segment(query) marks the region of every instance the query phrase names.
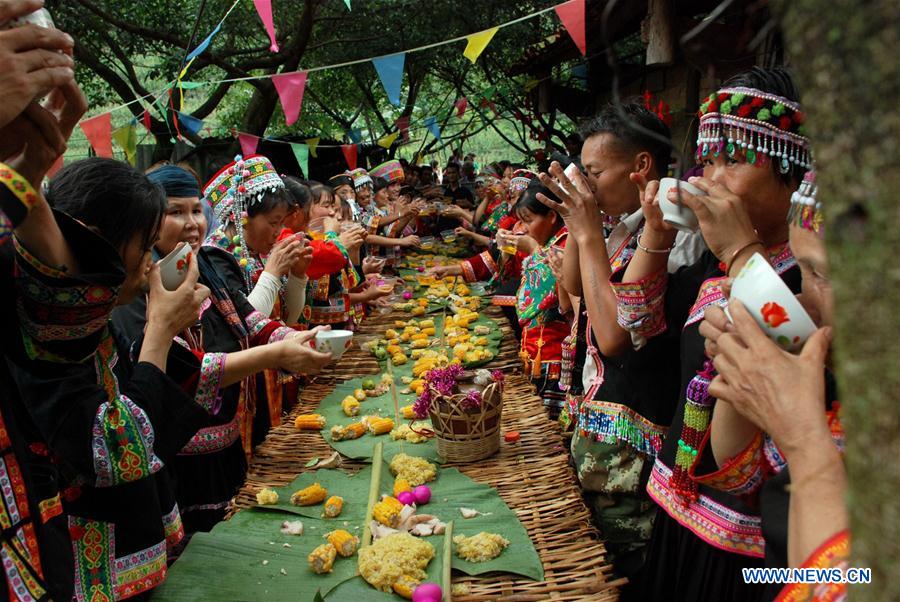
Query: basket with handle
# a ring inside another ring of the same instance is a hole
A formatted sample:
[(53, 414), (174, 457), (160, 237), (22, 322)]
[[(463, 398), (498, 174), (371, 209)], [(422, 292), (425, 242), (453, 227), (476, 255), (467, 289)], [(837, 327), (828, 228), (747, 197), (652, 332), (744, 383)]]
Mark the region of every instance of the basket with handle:
[[(429, 414), (432, 424), (438, 453), (448, 461), (460, 463), (472, 462), (489, 457), (498, 451), (500, 439), (500, 422), (502, 410), (502, 395), (503, 385), (499, 382), (492, 382), (483, 387), (472, 383), (457, 383), (458, 391), (450, 395), (442, 395), (432, 387), (433, 400), (429, 408)], [(466, 394), (473, 389), (481, 390), (482, 401), (479, 407), (472, 407), (466, 404)]]

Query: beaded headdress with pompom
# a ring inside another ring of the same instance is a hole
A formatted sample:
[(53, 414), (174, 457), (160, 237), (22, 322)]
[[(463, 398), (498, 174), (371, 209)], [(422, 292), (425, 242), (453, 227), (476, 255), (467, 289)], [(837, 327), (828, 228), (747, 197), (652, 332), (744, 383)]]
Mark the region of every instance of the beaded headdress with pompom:
[(791, 206), (788, 216), (788, 224), (822, 234), (823, 226), (822, 204), (817, 198), (816, 172), (811, 169), (805, 175), (800, 187), (793, 194), (791, 200)]

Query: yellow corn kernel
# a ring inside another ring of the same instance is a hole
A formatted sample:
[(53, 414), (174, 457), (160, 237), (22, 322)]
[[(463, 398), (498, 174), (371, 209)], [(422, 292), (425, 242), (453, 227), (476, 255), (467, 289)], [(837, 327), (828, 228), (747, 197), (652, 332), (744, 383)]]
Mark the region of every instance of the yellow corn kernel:
[(398, 354), (402, 353), (402, 348), (398, 345), (389, 345), (386, 349), (387, 353), (392, 356)]
[(411, 346), (412, 349), (423, 349), (428, 347), (429, 343), (427, 339), (419, 339), (412, 341)]
[(425, 329), (430, 328), (434, 328), (434, 321), (431, 319), (425, 319), (427, 320), (423, 320), (419, 323), (419, 327)]
[(353, 393), (353, 397), (359, 401), (363, 401), (367, 398), (367, 394), (364, 389), (358, 388), (356, 389), (355, 389)]
[(400, 337), (400, 341), (405, 343), (410, 341), (411, 335), (408, 333), (402, 333)]
[(331, 438), (335, 441), (347, 441), (351, 439), (358, 439), (366, 434), (366, 425), (361, 422), (352, 422), (346, 426), (341, 426), (339, 425), (331, 427)]
[(412, 491), (412, 488), (408, 481), (402, 478), (396, 478), (393, 488), (393, 494), (396, 498), (400, 493)]
[(385, 331), (385, 338), (388, 339), (393, 339), (398, 337), (398, 334), (396, 330), (393, 329), (389, 329)]
[(322, 574), (331, 572), (337, 553), (335, 546), (330, 543), (326, 543), (315, 548), (308, 556), (308, 562), (311, 570), (317, 574)]
[(400, 596), (407, 599), (412, 599), (413, 591), (421, 583), (408, 575), (402, 575), (392, 586), (393, 591)]
[(302, 430), (320, 430), (326, 425), (326, 420), (322, 415), (316, 414), (303, 414), (297, 416), (294, 422), (295, 428)]
[(391, 360), (394, 365), (399, 366), (406, 364), (408, 360), (407, 356), (401, 353), (399, 353), (392, 356)]
[(355, 416), (359, 414), (360, 408), (360, 403), (354, 396), (348, 396), (344, 398), (341, 404), (342, 412), (347, 416)]
[(323, 515), (326, 518), (334, 518), (340, 515), (343, 508), (344, 502), (343, 498), (339, 496), (330, 496), (325, 503)]
[(344, 529), (329, 532), (326, 536), (327, 541), (331, 544), (342, 557), (350, 557), (356, 552), (360, 539)]
[(411, 339), (414, 340), (420, 340), (427, 339), (428, 335), (424, 332), (421, 332), (411, 335)]
[(400, 513), (404, 506), (395, 497), (385, 496), (380, 502), (376, 503), (373, 509), (373, 518), (383, 525), (391, 528), (395, 528), (399, 525), (400, 519)]
[(291, 499), (291, 503), (295, 505), (302, 506), (314, 505), (319, 503), (326, 499), (327, 495), (327, 490), (318, 483), (315, 483), (307, 487), (292, 494)]
[(425, 308), (423, 307), (416, 307), (411, 311), (412, 315), (418, 316), (426, 314), (425, 313)]
[(415, 413), (413, 409), (413, 405), (409, 405), (401, 407), (402, 418), (409, 420), (413, 419), (416, 417)]
[(371, 434), (378, 435), (389, 433), (394, 427), (394, 421), (390, 418), (383, 417), (379, 418), (374, 418), (368, 422), (368, 429)]

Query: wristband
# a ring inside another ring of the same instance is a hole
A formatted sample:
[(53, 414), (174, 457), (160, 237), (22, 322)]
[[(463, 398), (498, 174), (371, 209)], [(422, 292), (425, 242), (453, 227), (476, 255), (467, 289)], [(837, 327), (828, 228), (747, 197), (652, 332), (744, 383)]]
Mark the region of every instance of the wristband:
[(725, 275), (729, 276), (731, 268), (735, 260), (742, 252), (750, 247), (758, 244), (764, 246), (761, 240), (757, 239), (743, 245), (731, 254), (730, 258), (726, 264)]
[(636, 242), (638, 248), (646, 253), (651, 254), (668, 254), (675, 246), (674, 242), (670, 247), (663, 249), (651, 249), (646, 247), (642, 245), (639, 237)]

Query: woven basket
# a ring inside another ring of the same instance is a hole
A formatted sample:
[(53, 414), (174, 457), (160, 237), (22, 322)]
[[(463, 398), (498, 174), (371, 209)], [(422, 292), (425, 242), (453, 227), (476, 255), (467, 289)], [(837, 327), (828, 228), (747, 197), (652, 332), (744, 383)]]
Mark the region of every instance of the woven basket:
[[(498, 451), (500, 436), (500, 423), (502, 408), (502, 384), (492, 383), (484, 387), (470, 384), (457, 387), (464, 388), (463, 392), (448, 396), (440, 396), (433, 388), (434, 398), (429, 410), (438, 453), (448, 461), (460, 463), (472, 462), (489, 457)], [(479, 408), (467, 408), (462, 405), (467, 391), (473, 388), (481, 390), (483, 401)]]

